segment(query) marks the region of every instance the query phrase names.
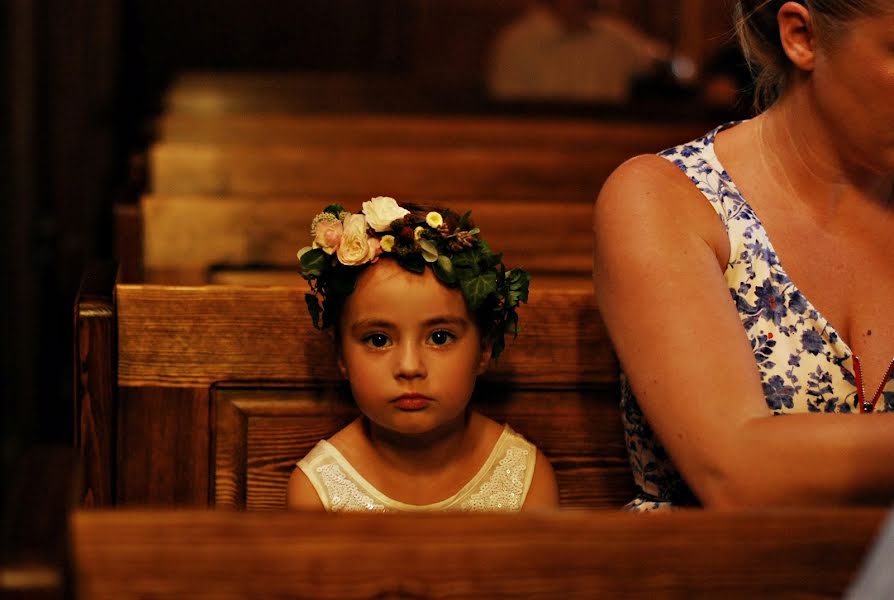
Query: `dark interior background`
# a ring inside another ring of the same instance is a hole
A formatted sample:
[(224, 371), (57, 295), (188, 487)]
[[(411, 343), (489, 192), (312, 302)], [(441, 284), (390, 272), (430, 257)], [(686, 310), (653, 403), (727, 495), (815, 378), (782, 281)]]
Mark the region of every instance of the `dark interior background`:
[[(214, 0), (6, 0), (0, 9), (1, 48), (0, 53), (0, 220), (0, 394), (3, 402), (2, 455), (4, 466), (27, 444), (72, 444), (73, 302), (84, 266), (91, 260), (111, 257), (111, 203), (130, 184), (129, 157), (149, 143), (146, 123), (160, 111), (164, 89), (180, 71), (201, 69), (342, 71), (402, 75), (437, 93), (477, 96), (481, 89), (481, 69), (490, 36), (528, 3), (524, 0)], [(729, 38), (729, 3), (686, 0), (628, 0), (601, 4), (700, 61)]]

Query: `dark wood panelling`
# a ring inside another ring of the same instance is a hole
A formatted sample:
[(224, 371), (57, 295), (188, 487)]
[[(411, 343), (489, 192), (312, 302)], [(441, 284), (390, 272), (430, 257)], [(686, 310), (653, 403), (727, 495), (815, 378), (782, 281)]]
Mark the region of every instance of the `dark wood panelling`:
[[(329, 437), (359, 414), (346, 391), (330, 388), (267, 390), (224, 387), (214, 391), (213, 402), (217, 408), (215, 505), (253, 509), (275, 509), (283, 507), (286, 482), (295, 465), (318, 441)], [(633, 497), (634, 492), (617, 405), (618, 391), (615, 387), (574, 392), (511, 390), (507, 388), (481, 385), (472, 403), (475, 408), (501, 422), (507, 422), (544, 452), (556, 471), (562, 507), (575, 509), (618, 508)]]
[(210, 469), (210, 433), (208, 387), (161, 388), (160, 387), (119, 387), (119, 420), (117, 445), (118, 465), (117, 496), (119, 504), (180, 505), (204, 506), (209, 503)]
[(116, 374), (117, 325), (114, 303), (116, 268), (114, 263), (101, 263), (90, 269), (84, 278), (75, 303), (74, 316), (75, 347), (74, 366), (75, 379), (74, 386), (74, 437), (84, 468), (83, 487), (79, 501), (86, 506), (106, 506), (114, 504), (116, 461), (116, 421), (117, 417)]
[(820, 511), (724, 512), (693, 511), (651, 516), (606, 512), (504, 515), (427, 514), (413, 515), (324, 515), (305, 513), (235, 513), (231, 511), (79, 512), (72, 518), (81, 596), (85, 597), (132, 598), (288, 597), (311, 598), (743, 598), (840, 598), (886, 515), (883, 510), (829, 509)]
[[(248, 288), (221, 286), (186, 288), (144, 285), (119, 285), (117, 289), (119, 337), (119, 385), (197, 386), (206, 388), (215, 382), (244, 380), (339, 381), (333, 350), (328, 338), (313, 328), (302, 294), (290, 288)], [(617, 363), (591, 293), (578, 290), (559, 291), (533, 290), (528, 305), (520, 308), (522, 333), (516, 340), (508, 339), (506, 353), (485, 378), (521, 386), (570, 388), (617, 381)]]

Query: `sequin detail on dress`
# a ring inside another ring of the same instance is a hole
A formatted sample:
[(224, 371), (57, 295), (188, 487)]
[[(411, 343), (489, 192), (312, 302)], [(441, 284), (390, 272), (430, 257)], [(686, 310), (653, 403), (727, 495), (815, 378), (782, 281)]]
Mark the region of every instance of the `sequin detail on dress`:
[(488, 481), (482, 485), (479, 491), (471, 495), (466, 501), (461, 504), (461, 510), (480, 511), (520, 510), (524, 491), (525, 475), (529, 453), (528, 448), (510, 448)]
[(315, 489), (324, 507), (329, 511), (404, 512), (451, 511), (519, 511), (522, 507), (532, 480), (536, 458), (536, 448), (506, 425), (487, 459), (475, 475), (456, 494), (442, 501), (424, 505), (407, 504), (388, 497), (367, 481), (332, 444), (324, 440), (318, 443), (298, 464)]
[(348, 479), (337, 464), (328, 464), (316, 468), (328, 492), (332, 511), (385, 511), (384, 505), (375, 502), (370, 496), (363, 494), (354, 482)]

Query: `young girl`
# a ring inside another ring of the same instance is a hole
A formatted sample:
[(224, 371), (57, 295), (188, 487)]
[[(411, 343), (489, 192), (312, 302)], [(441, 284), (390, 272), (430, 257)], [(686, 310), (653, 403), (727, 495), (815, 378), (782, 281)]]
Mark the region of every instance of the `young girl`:
[(504, 348), (504, 332), (517, 333), (517, 305), (527, 300), (528, 274), (520, 269), (506, 271), (499, 254), (492, 253), (469, 221), (469, 212), (460, 217), (447, 210), (427, 210), (414, 206), (400, 207), (393, 198), (379, 197), (363, 203), (362, 213), (352, 215), (338, 205), (329, 206), (312, 221), (313, 245), (299, 251), (302, 276), (309, 281), (313, 293), (305, 295), (315, 326), (333, 330), (340, 368), (363, 415), (327, 440), (321, 441), (299, 462), (288, 484), (287, 503), (290, 508), (336, 511), (511, 511), (558, 506), (558, 494), (553, 470), (541, 452), (506, 425), (499, 424), (468, 407), (477, 377)]

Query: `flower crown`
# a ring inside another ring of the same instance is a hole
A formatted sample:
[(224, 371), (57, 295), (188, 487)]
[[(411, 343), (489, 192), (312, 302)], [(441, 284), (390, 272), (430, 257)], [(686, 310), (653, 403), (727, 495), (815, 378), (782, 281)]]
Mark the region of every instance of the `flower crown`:
[(518, 334), (517, 305), (527, 301), (530, 275), (522, 269), (507, 270), (499, 253), (493, 253), (485, 242), (479, 238), (479, 229), (472, 224), (469, 211), (460, 216), (448, 210), (436, 211), (408, 210), (389, 197), (377, 197), (363, 203), (361, 213), (351, 214), (338, 204), (328, 206), (312, 220), (311, 231), (313, 244), (299, 250), (300, 273), (309, 283), (312, 292), (304, 295), (315, 327), (322, 329), (333, 326), (335, 304), (353, 292), (356, 279), (364, 267), (374, 263), (382, 256), (392, 257), (407, 271), (422, 273), (428, 265), (440, 281), (451, 287), (460, 289), (469, 307), (493, 338), (492, 356), (496, 359), (505, 347), (504, 333)]

